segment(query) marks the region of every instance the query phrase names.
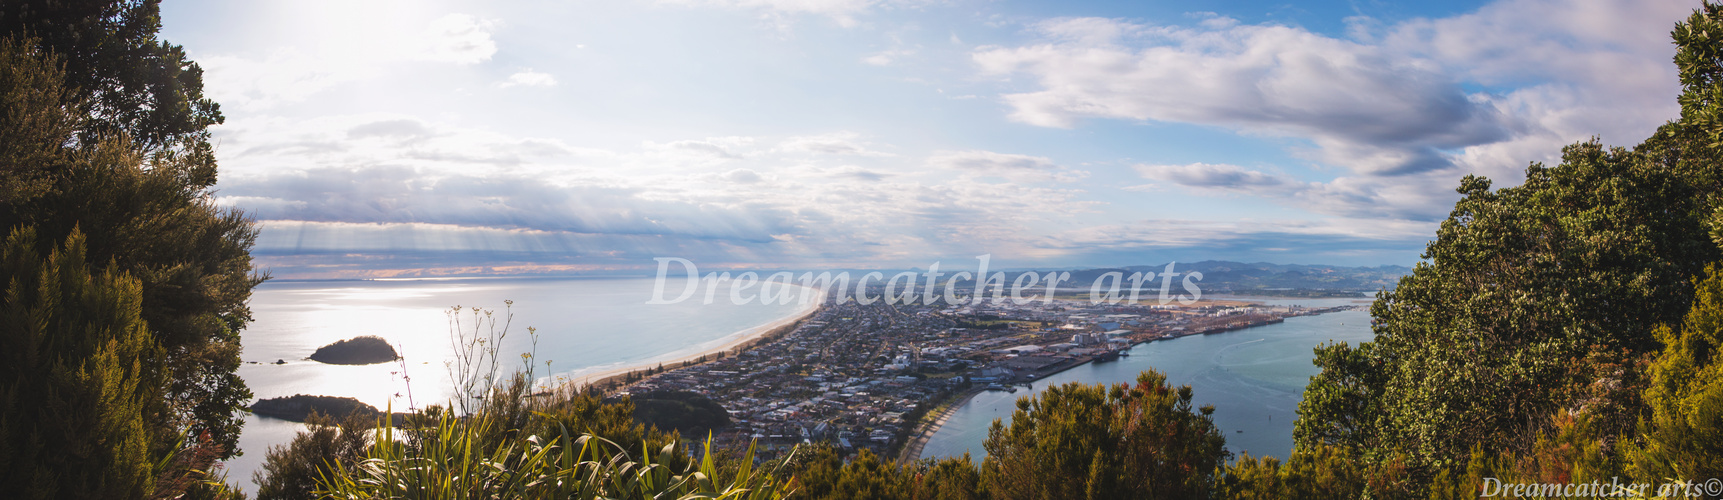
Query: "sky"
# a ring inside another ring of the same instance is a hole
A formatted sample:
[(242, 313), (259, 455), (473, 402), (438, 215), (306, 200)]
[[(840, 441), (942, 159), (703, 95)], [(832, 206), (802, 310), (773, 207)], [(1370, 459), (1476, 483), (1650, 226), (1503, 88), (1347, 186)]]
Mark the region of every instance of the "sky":
[(1370, 266), (1414, 264), (1455, 201), (1459, 179), (1472, 173), (1512, 187), (1530, 162), (1558, 164), (1562, 146), (1594, 138), (1629, 148), (1680, 114), (1669, 33), (1699, 2), (1659, 0), (1500, 0), (1492, 2), (1258, 1), (1043, 2), (964, 0), (279, 1), (169, 1), (163, 4), (163, 39), (183, 46), (205, 71), (205, 94), (220, 103), (227, 122), (213, 129), (221, 171), (215, 202), (245, 211), (260, 222), (255, 263), (280, 278), (360, 278), (451, 275), (595, 273), (656, 268), (655, 257), (676, 257), (713, 268), (894, 268), (966, 265), (987, 254), (995, 267), (1100, 267), (1206, 260)]

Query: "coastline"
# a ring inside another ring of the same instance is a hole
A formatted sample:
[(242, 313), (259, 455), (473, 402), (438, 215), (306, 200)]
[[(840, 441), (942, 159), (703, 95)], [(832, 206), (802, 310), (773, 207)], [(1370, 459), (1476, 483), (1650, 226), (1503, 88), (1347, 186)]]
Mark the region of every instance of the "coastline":
[(817, 296), (808, 302), (802, 309), (773, 321), (736, 332), (726, 336), (729, 340), (711, 348), (669, 360), (650, 361), (586, 373), (552, 384), (556, 390), (578, 390), (590, 388), (604, 388), (619, 384), (620, 379), (634, 372), (648, 370), (663, 366), (666, 370), (699, 364), (701, 359), (724, 353), (735, 354), (753, 346), (763, 339), (786, 333), (818, 312), (828, 298), (824, 289), (812, 288)]
[(926, 445), (937, 432), (961, 406), (967, 404), (970, 399), (985, 391), (985, 387), (973, 387), (947, 398), (937, 414), (931, 415), (918, 425), (919, 429), (898, 453), (897, 463), (901, 465), (911, 464), (919, 459)]
[[(935, 418), (924, 419), (914, 437), (903, 445), (896, 458), (898, 464), (909, 464), (919, 459), (926, 445), (956, 411), (960, 407), (966, 405), (980, 393), (985, 392), (985, 388), (973, 388), (953, 397)], [(1074, 363), (1056, 365), (1049, 370), (1037, 374), (1036, 381), (1041, 382), (1051, 375), (1094, 363), (1094, 358)], [(1251, 303), (1260, 304), (1261, 297), (1234, 296), (1217, 299), (1201, 299), (1205, 301), (1213, 300), (1224, 305), (1247, 304)], [(1220, 333), (1228, 333), (1272, 325), (1277, 323), (1255, 325)], [(1131, 343), (1131, 350), (1140, 345), (1155, 341), (1138, 341)], [(1274, 301), (1279, 298), (1267, 298)]]

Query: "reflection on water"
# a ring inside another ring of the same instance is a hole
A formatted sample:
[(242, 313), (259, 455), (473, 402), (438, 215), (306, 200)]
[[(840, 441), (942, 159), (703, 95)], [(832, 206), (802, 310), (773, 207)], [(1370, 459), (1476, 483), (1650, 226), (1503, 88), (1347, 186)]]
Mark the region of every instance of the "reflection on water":
[[(797, 312), (801, 305), (732, 304), (723, 300), (707, 306), (695, 300), (665, 305), (646, 305), (654, 281), (642, 278), (582, 279), (507, 279), (308, 282), (268, 282), (258, 287), (249, 303), (256, 321), (242, 334), (243, 364), (238, 372), (258, 399), (300, 394), (351, 397), (380, 408), (442, 403), (452, 393), (444, 362), (450, 358), (449, 321), (444, 312), (454, 305), (502, 310), (505, 300), (513, 300), (514, 321), (500, 352), (505, 363), (532, 349), (525, 327), (536, 326), (540, 336), (536, 350), (538, 360), (551, 360), (554, 374), (573, 380), (604, 369), (671, 360), (724, 344), (731, 335)], [(238, 445), (245, 454), (228, 462), (229, 478), (249, 490), (251, 473), (261, 464), (268, 446), (288, 443), (301, 424), (249, 415)], [(328, 365), (303, 359), (320, 346), (361, 335), (378, 335), (396, 345), (405, 362), (354, 366)]]
[[(1138, 345), (1118, 361), (1080, 366), (1036, 382), (1034, 391), (983, 392), (958, 408), (923, 449), (922, 458), (957, 456), (967, 452), (978, 462), (985, 453), (983, 445), (993, 419), (1002, 419), (1007, 426), (1017, 398), (1037, 394), (1053, 383), (1134, 383), (1139, 372), (1152, 368), (1166, 374), (1171, 385), (1192, 385), (1195, 405), (1215, 405), (1214, 421), (1226, 437), (1228, 449), (1235, 453), (1247, 451), (1254, 456), (1287, 457), (1292, 446), (1292, 428), (1304, 386), (1318, 370), (1311, 363), (1314, 347), (1333, 340), (1354, 343), (1371, 340), (1368, 311), (1348, 311), (1314, 316), (1291, 318), (1282, 323), (1211, 335), (1199, 335)], [(1319, 307), (1353, 304), (1353, 299), (1259, 299), (1268, 304)]]

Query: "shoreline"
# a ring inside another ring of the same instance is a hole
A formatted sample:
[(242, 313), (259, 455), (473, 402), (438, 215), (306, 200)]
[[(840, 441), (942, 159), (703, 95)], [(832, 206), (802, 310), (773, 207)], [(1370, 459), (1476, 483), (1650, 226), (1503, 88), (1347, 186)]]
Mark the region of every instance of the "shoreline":
[(965, 405), (976, 396), (986, 391), (984, 387), (972, 387), (947, 399), (946, 403), (938, 413), (920, 424), (921, 430), (915, 433), (913, 437), (904, 444), (897, 457), (897, 463), (904, 466), (919, 460), (927, 444), (937, 432), (961, 406)]
[[(915, 438), (905, 444), (897, 457), (900, 464), (907, 464), (917, 460), (927, 444), (958, 408), (967, 404), (981, 393), (986, 392), (985, 388), (977, 389), (973, 388), (955, 397), (952, 404), (946, 407), (937, 418), (924, 425), (925, 429), (917, 433)], [(1039, 373), (1034, 382), (1043, 382), (1046, 377), (1095, 362), (1094, 358), (1054, 369), (1044, 373)], [(1139, 346), (1152, 343), (1157, 340), (1133, 342), (1127, 350), (1134, 349)], [(1223, 334), (1276, 324), (1257, 325), (1219, 333)], [(907, 453), (913, 448), (916, 456), (911, 456)], [(932, 457), (938, 459), (948, 457)]]
[(632, 373), (652, 369), (663, 366), (666, 371), (700, 364), (700, 359), (719, 354), (735, 354), (750, 348), (762, 339), (783, 334), (811, 317), (821, 309), (828, 297), (823, 289), (814, 289), (817, 297), (800, 310), (766, 323), (735, 332), (719, 339), (734, 337), (733, 339), (708, 349), (669, 360), (645, 362), (582, 374), (577, 377), (550, 383), (551, 390), (582, 390), (595, 387), (602, 388), (618, 384), (617, 380)]

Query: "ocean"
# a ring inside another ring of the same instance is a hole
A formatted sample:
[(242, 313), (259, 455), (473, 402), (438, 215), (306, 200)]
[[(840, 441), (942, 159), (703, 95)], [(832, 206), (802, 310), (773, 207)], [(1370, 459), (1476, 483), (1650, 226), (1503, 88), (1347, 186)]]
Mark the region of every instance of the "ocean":
[[(445, 403), (452, 393), (444, 361), (451, 358), (449, 310), (454, 305), (469, 309), (460, 316), (470, 332), (472, 306), (491, 310), (500, 318), (511, 299), (514, 317), (500, 351), (505, 374), (521, 367), (519, 353), (535, 350), (538, 361), (537, 374), (578, 381), (587, 375), (618, 368), (672, 361), (721, 346), (755, 328), (795, 314), (806, 306), (750, 303), (738, 306), (724, 299), (705, 306), (699, 299), (673, 304), (648, 304), (654, 280), (648, 278), (478, 278), (468, 279), (342, 281), (270, 281), (256, 288), (249, 303), (255, 320), (242, 334), (244, 362), (238, 372), (258, 399), (302, 394), (352, 397), (382, 409)], [(252, 491), (251, 474), (260, 467), (269, 446), (287, 444), (303, 426), (298, 423), (250, 415), (238, 443), (244, 455), (225, 462), (230, 482)], [(356, 366), (329, 365), (304, 359), (320, 346), (361, 335), (378, 335), (399, 346), (404, 362)], [(530, 325), (538, 331), (536, 351), (526, 330)]]
[[(1070, 383), (1135, 383), (1138, 373), (1151, 368), (1166, 374), (1169, 385), (1192, 385), (1194, 406), (1214, 405), (1214, 422), (1224, 435), (1230, 452), (1286, 458), (1290, 453), (1297, 406), (1310, 377), (1318, 371), (1312, 363), (1314, 347), (1332, 341), (1356, 344), (1372, 339), (1368, 311), (1345, 311), (1314, 316), (1288, 318), (1286, 322), (1210, 335), (1197, 335), (1137, 345), (1117, 361), (1085, 364), (1035, 382), (1033, 391), (1020, 387), (1015, 393), (983, 391), (958, 407), (922, 450), (922, 458), (950, 457), (969, 453), (977, 463), (986, 455), (983, 446), (991, 423), (998, 418), (1008, 425), (1017, 399), (1040, 393), (1051, 385)], [(1368, 303), (1359, 299), (1308, 299), (1250, 298), (1270, 305), (1299, 305), (1315, 307)]]
[[(525, 327), (538, 328), (537, 360), (552, 360), (548, 373), (542, 364), (536, 372), (570, 380), (613, 369), (675, 360), (720, 346), (757, 327), (797, 314), (804, 305), (733, 304), (723, 299), (704, 306), (698, 299), (667, 305), (646, 304), (654, 281), (648, 278), (487, 278), (479, 279), (341, 281), (270, 281), (256, 288), (250, 303), (255, 320), (242, 335), (245, 363), (238, 371), (258, 399), (302, 394), (353, 397), (379, 408), (444, 403), (452, 393), (443, 361), (450, 357), (448, 308), (482, 307), (503, 315), (506, 300), (512, 300), (513, 320), (501, 349), (503, 359), (519, 359), (518, 353), (534, 350)], [(1172, 383), (1193, 385), (1197, 404), (1216, 405), (1215, 421), (1225, 434), (1231, 451), (1285, 457), (1291, 447), (1291, 431), (1297, 405), (1309, 376), (1315, 373), (1310, 349), (1330, 339), (1355, 343), (1370, 339), (1367, 312), (1352, 311), (1289, 319), (1281, 324), (1139, 345), (1117, 362), (1082, 365), (1034, 384), (1037, 391), (1054, 382), (1130, 382), (1142, 369), (1153, 367), (1166, 373)], [(996, 418), (1008, 419), (1016, 398), (1033, 393), (1021, 389), (1017, 393), (991, 392), (979, 394), (961, 406), (923, 449), (924, 458), (971, 453), (979, 460), (988, 425)], [(303, 427), (298, 423), (249, 415), (239, 443), (244, 455), (226, 462), (229, 480), (250, 492), (252, 473), (260, 467), (268, 447), (285, 444)], [(359, 366), (328, 365), (303, 359), (320, 346), (361, 335), (382, 336), (400, 347), (404, 362)], [(1355, 303), (1355, 299), (1261, 299), (1272, 304), (1297, 304), (1314, 307)], [(470, 329), (470, 316), (463, 310), (462, 319)]]

